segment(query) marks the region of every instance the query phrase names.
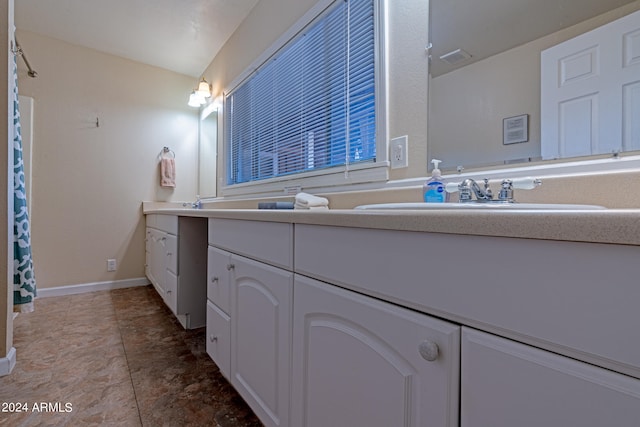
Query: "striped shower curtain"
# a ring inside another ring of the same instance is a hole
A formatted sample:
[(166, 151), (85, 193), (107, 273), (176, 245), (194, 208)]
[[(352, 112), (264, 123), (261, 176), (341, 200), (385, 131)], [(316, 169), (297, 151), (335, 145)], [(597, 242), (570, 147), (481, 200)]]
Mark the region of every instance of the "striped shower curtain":
[(14, 312), (30, 312), (34, 310), (34, 300), (36, 296), (36, 285), (34, 273), (30, 239), (30, 228), (25, 187), (25, 180), (22, 150), (22, 142), (18, 96), (17, 59), (14, 54), (14, 66), (13, 115), (14, 181), (14, 238), (13, 242), (14, 252), (13, 272), (14, 276)]

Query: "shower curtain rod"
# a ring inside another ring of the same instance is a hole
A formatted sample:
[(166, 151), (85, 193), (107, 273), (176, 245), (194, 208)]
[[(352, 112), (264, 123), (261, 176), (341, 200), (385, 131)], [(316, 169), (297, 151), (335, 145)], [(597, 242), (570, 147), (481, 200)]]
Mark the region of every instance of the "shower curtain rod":
[(14, 53), (21, 56), (24, 62), (28, 69), (28, 75), (33, 78), (37, 77), (37, 71), (33, 70), (28, 60), (27, 59), (23, 49), (21, 47), (17, 39), (18, 38), (14, 38), (15, 42), (15, 48)]

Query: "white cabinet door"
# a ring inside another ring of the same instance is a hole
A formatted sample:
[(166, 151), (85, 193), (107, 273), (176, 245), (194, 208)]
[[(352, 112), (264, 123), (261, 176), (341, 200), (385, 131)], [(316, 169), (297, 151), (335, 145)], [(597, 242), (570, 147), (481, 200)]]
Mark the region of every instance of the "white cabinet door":
[[(463, 327), (462, 341), (461, 386), (461, 427), (539, 427), (543, 426), (584, 427), (614, 426), (619, 427), (636, 427), (640, 425), (640, 380), (482, 332)], [(619, 339), (634, 339), (621, 335)]]
[[(165, 292), (163, 296), (165, 303), (174, 314), (178, 316), (178, 310), (177, 310), (179, 294), (178, 296), (178, 277), (172, 272), (167, 269), (164, 274), (165, 279), (164, 286), (164, 290)], [(182, 325), (185, 327), (187, 325)]]
[(212, 302), (208, 301), (207, 306), (206, 335), (206, 351), (216, 364), (225, 378), (229, 379), (231, 350), (230, 333), (230, 319), (228, 315), (223, 312)]
[(458, 427), (459, 373), (459, 350), (460, 330), (459, 326), (311, 279), (296, 274), (295, 282), (293, 330), (292, 409), (291, 425), (296, 427), (411, 426)]
[(233, 266), (232, 270), (231, 321), (232, 335), (231, 382), (266, 426), (288, 426), (289, 402), (290, 346), (293, 285), (293, 273), (239, 256), (231, 256)]
[(231, 256), (228, 252), (209, 246), (208, 248), (207, 271), (207, 298), (215, 304), (224, 312), (228, 314), (230, 307), (230, 274)]
[(166, 233), (155, 229), (149, 229), (149, 263), (150, 279), (159, 294), (164, 298), (166, 277), (165, 279), (166, 272), (165, 263), (165, 249)]
[(151, 273), (151, 253), (153, 250), (152, 234), (152, 230), (148, 227), (146, 228), (145, 245), (145, 274), (152, 283), (154, 280)]

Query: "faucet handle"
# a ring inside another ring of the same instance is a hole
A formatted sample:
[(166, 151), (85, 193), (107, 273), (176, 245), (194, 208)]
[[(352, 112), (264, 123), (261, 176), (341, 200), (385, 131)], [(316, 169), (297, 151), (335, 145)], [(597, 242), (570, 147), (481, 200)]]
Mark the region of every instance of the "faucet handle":
[(448, 193), (454, 193), (459, 191), (460, 190), (459, 185), (460, 187), (460, 183), (458, 182), (450, 182), (445, 184), (445, 191)]
[(501, 188), (498, 196), (498, 200), (503, 201), (509, 202), (513, 202), (513, 181), (508, 179), (504, 179), (501, 184)]
[(486, 195), (488, 199), (492, 199), (493, 198), (493, 194), (491, 189), (489, 185), (489, 179), (485, 178), (484, 181), (484, 190)]
[(518, 178), (510, 180), (514, 189), (533, 189), (542, 184), (541, 180), (537, 178), (527, 177), (521, 177), (523, 178)]
[(538, 186), (542, 185), (542, 181), (537, 178), (525, 177), (524, 178), (508, 179), (504, 179), (501, 184), (501, 189), (497, 200), (509, 202), (514, 202), (514, 189), (533, 189)]

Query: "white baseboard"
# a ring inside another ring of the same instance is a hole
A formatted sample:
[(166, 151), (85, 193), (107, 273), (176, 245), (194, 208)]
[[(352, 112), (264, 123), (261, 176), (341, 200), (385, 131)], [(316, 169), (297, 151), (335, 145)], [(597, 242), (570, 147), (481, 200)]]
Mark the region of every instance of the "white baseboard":
[(16, 362), (16, 352), (14, 347), (11, 347), (6, 357), (0, 359), (0, 377), (10, 374), (15, 366)]
[(145, 277), (137, 278), (112, 281), (98, 282), (49, 288), (41, 288), (37, 289), (37, 298), (43, 298), (70, 295), (99, 291), (125, 288), (148, 285), (151, 282)]

